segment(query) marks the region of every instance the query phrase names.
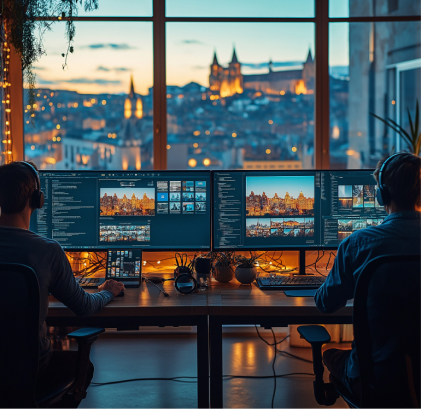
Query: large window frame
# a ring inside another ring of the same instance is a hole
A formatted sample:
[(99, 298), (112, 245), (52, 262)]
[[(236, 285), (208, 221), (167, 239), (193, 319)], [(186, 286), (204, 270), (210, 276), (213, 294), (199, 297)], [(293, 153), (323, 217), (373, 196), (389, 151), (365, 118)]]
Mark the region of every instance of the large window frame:
[[(336, 17), (329, 17), (329, 2), (334, 0), (314, 0), (315, 15), (311, 18), (306, 17), (300, 18), (208, 17), (166, 17), (166, 0), (151, 0), (153, 4), (153, 17), (75, 17), (74, 21), (99, 22), (152, 22), (153, 26), (153, 113), (154, 135), (153, 148), (154, 170), (167, 170), (167, 120), (166, 115), (167, 109), (166, 86), (166, 23), (181, 22), (253, 23), (259, 22), (272, 23), (296, 23), (303, 22), (314, 23), (315, 29), (315, 132), (315, 155), (314, 159), (315, 169), (330, 169), (330, 120), (329, 81), (329, 23), (376, 22), (421, 21), (421, 15), (406, 16)], [(24, 160), (23, 91), (23, 84), (20, 66), (20, 58), (12, 49), (11, 58), (11, 79), (14, 86), (11, 89), (11, 128), (13, 139), (13, 160)], [(53, 20), (56, 18), (44, 18), (40, 17), (39, 20)]]

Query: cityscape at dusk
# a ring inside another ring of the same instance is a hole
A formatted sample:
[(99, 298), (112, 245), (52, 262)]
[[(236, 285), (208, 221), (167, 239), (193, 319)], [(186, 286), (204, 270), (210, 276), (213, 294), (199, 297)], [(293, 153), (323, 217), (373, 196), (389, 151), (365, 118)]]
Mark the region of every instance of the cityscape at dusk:
[(100, 195), (100, 216), (155, 216), (155, 189), (149, 188), (111, 188), (107, 189), (101, 188)]

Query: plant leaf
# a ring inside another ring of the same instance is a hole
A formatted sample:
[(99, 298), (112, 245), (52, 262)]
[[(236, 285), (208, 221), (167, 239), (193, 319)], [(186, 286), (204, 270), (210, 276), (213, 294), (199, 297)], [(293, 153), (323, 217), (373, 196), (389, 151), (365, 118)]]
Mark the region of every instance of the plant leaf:
[(420, 117), (419, 107), (418, 98), (416, 104), (415, 121), (415, 135), (418, 135), (418, 139), (419, 137), (419, 115)]

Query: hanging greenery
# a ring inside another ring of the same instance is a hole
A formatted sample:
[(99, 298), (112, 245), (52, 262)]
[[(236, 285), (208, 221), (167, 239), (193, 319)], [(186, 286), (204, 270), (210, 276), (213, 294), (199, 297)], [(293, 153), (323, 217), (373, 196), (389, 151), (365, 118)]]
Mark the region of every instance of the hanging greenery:
[[(21, 58), (24, 77), (24, 81), (28, 90), (29, 103), (32, 107), (35, 102), (35, 90), (36, 78), (33, 68), (33, 64), (46, 52), (43, 45), (43, 37), (46, 31), (51, 30), (52, 24), (61, 20), (65, 21), (66, 27), (65, 36), (66, 44), (62, 52), (63, 61), (62, 68), (66, 68), (68, 54), (74, 51), (73, 44), (75, 33), (74, 17), (77, 17), (79, 7), (84, 7), (85, 11), (90, 11), (98, 8), (98, 0), (1, 0), (1, 24), (4, 28), (4, 32), (7, 37), (7, 42), (12, 45)], [(2, 41), (6, 41), (3, 37)]]

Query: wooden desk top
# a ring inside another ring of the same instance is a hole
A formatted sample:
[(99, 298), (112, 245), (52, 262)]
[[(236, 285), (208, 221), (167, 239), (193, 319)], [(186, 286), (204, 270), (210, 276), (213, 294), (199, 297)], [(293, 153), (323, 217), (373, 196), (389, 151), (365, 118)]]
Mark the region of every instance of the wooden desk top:
[(319, 311), (316, 306), (313, 297), (289, 297), (285, 295), (283, 291), (261, 291), (255, 284), (247, 285), (241, 285), (237, 280), (233, 279), (230, 283), (219, 283), (212, 280), (212, 285), (208, 290), (207, 298), (209, 315), (234, 316), (256, 316), (260, 315), (273, 316), (325, 316), (336, 317), (334, 316), (348, 317), (352, 317), (352, 302), (348, 302), (345, 307), (333, 314), (324, 314)]
[[(177, 316), (184, 315), (188, 316), (197, 315), (207, 315), (207, 296), (205, 291), (189, 295), (183, 295), (178, 293), (174, 287), (173, 282), (169, 281), (159, 285), (171, 296), (166, 297), (155, 287), (151, 284), (143, 282), (140, 288), (127, 288), (123, 297), (117, 297), (94, 316), (125, 316), (129, 317), (138, 316)], [(48, 317), (57, 317), (74, 316), (73, 312), (53, 297), (49, 297)], [(96, 292), (96, 289), (84, 289), (88, 292)]]
[[(170, 297), (164, 297), (161, 292), (151, 284), (143, 282), (140, 288), (126, 288), (125, 296), (116, 298), (95, 316), (106, 317), (186, 316), (207, 315), (232, 316), (285, 316), (296, 317), (300, 316), (319, 317), (352, 317), (352, 302), (348, 302), (347, 306), (332, 314), (323, 314), (317, 308), (312, 297), (288, 297), (281, 291), (262, 291), (255, 284), (249, 285), (242, 285), (234, 278), (230, 283), (222, 283), (212, 280), (208, 290), (188, 295), (179, 294), (175, 289), (172, 281), (166, 282), (162, 285)], [(73, 313), (61, 303), (50, 296), (48, 317), (74, 317)], [(89, 289), (88, 292), (96, 292), (96, 289)]]

